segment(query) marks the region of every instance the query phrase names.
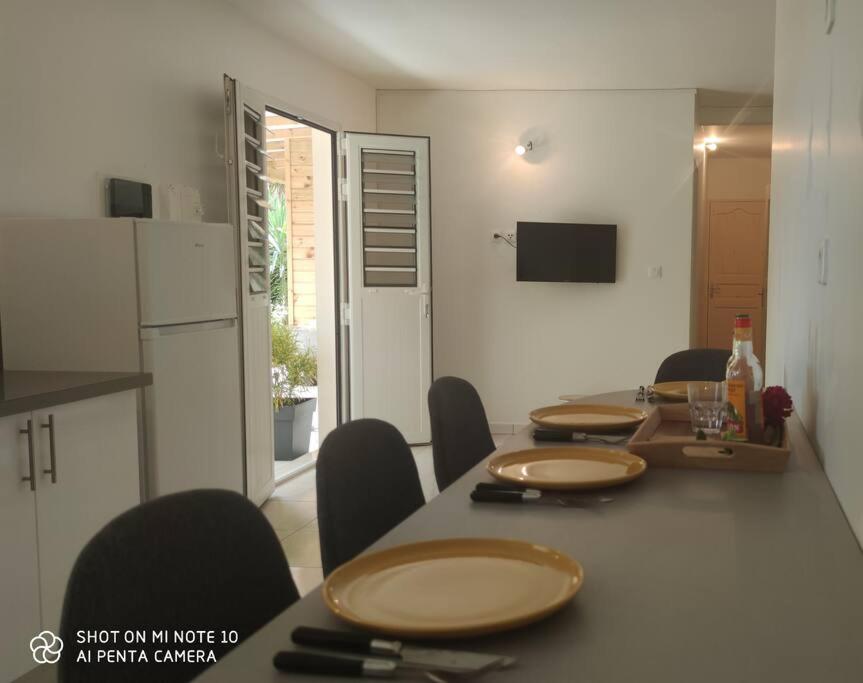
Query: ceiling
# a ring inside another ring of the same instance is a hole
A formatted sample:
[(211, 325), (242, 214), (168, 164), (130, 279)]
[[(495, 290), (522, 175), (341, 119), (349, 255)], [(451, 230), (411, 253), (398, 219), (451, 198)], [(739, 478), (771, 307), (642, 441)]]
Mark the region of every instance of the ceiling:
[(733, 105), (770, 104), (773, 76), (774, 0), (432, 0), (228, 0), (266, 28), (356, 75), (377, 89), (625, 89), (700, 88), (702, 105)]

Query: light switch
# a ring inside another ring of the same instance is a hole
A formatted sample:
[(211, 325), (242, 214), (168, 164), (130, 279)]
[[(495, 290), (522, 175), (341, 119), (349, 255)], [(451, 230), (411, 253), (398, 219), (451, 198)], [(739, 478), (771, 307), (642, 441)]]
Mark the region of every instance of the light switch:
[(662, 265), (656, 266), (648, 266), (648, 278), (653, 279), (661, 279), (662, 275)]

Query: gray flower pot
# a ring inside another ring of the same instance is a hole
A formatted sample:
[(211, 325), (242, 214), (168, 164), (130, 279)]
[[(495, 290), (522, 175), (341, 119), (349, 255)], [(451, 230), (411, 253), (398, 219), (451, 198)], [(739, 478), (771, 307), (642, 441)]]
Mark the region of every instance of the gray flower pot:
[(292, 460), (307, 453), (309, 448), (313, 417), (316, 406), (316, 398), (310, 398), (293, 405), (286, 405), (274, 413), (274, 429), (275, 459), (282, 461)]

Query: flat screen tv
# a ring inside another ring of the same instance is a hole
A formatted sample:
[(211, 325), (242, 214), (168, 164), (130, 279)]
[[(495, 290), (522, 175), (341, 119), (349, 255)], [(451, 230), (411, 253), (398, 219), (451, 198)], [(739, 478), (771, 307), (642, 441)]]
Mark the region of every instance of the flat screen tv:
[(573, 282), (614, 283), (616, 276), (616, 225), (560, 223), (518, 222), (516, 239), (517, 251), (517, 280), (536, 282)]

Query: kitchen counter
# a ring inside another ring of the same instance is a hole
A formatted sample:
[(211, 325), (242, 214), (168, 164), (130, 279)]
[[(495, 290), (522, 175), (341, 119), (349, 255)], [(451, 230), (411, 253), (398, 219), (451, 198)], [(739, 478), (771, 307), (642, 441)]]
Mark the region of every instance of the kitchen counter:
[(131, 372), (76, 372), (54, 371), (1, 371), (0, 376), (0, 417), (24, 413), (52, 406), (68, 403), (139, 388), (152, 384), (152, 377), (151, 373)]
[[(376, 551), (402, 544), (450, 537), (519, 539), (557, 549), (583, 563), (585, 583), (571, 604), (546, 619), (524, 627), (479, 638), (442, 641), (441, 646), (516, 656), (517, 666), (488, 675), (488, 682), (597, 683), (860, 683), (863, 670), (863, 555), (796, 414), (789, 419), (791, 454), (787, 469), (781, 474), (650, 467), (642, 478), (608, 492), (615, 500), (599, 509), (562, 508), (557, 506), (471, 503), (470, 492), (479, 481), (492, 482), (484, 460), (370, 547)], [(290, 634), (298, 625), (348, 630), (348, 626), (325, 607), (322, 590), (315, 590), (280, 614), (206, 671), (197, 683), (335, 681), (324, 676), (279, 673), (271, 662), (276, 651), (292, 648)], [(529, 426), (507, 439), (496, 453), (541, 447), (564, 447), (572, 444), (535, 443)], [(634, 391), (584, 397), (583, 402), (654, 408), (634, 401)]]

